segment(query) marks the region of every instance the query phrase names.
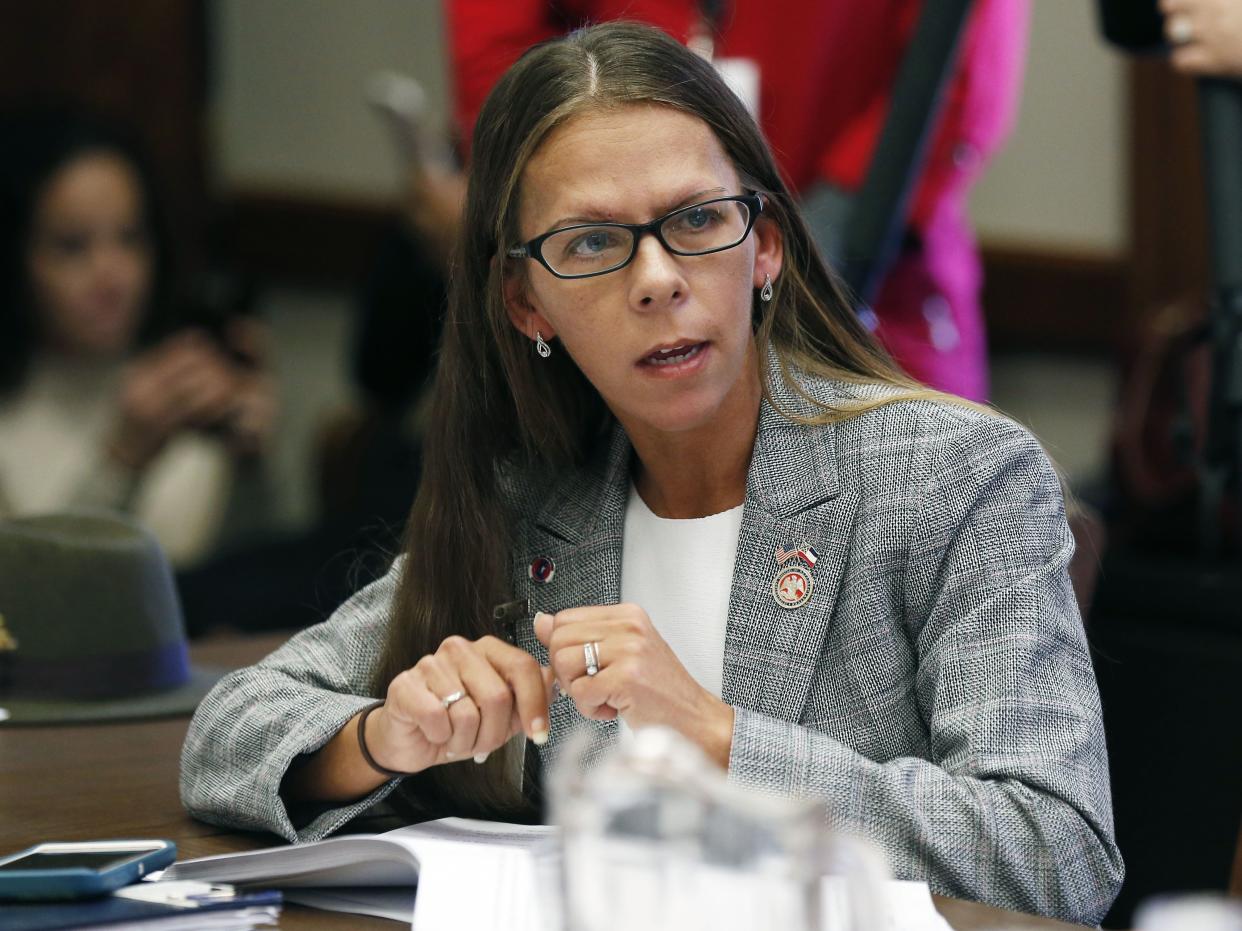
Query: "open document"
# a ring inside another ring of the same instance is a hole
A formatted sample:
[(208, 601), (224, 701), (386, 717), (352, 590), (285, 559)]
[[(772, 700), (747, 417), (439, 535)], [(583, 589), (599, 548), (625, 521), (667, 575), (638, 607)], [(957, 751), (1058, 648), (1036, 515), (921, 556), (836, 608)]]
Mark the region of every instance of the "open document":
[[(178, 863), (165, 872), (165, 878), (192, 879), (280, 888), (287, 901), (325, 909), (383, 917), (410, 923), (414, 931), (459, 931), (478, 928), (550, 931), (561, 927), (559, 875), (560, 844), (557, 828), (447, 818), (376, 835), (348, 835), (305, 844), (210, 857)], [(934, 908), (926, 883), (888, 882), (884, 888), (886, 927), (876, 931), (949, 931), (949, 926)], [(845, 931), (846, 893), (843, 884), (826, 878), (823, 931)], [(714, 904), (730, 903), (734, 913), (755, 903), (745, 902), (744, 877), (722, 884)]]

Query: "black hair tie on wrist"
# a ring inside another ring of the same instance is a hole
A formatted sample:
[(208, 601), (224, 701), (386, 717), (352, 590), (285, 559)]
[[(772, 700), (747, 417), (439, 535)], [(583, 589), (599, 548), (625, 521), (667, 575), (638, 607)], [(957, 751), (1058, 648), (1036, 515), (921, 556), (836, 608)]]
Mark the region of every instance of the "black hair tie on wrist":
[(367, 746), (365, 736), (365, 727), (368, 716), (374, 711), (383, 706), (386, 703), (382, 700), (369, 705), (362, 711), (358, 721), (357, 730), (358, 742), (361, 753), (365, 761), (372, 769), (388, 778), (401, 778), (410, 775), (410, 773), (391, 770), (381, 765), (374, 759)]

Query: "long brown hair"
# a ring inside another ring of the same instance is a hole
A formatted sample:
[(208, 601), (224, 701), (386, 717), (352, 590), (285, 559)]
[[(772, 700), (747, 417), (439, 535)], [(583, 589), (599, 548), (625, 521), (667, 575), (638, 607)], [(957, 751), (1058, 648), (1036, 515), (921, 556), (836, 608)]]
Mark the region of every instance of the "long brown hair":
[[(473, 639), (498, 632), (491, 608), (511, 599), (511, 521), (500, 490), (506, 467), (537, 464), (545, 475), (580, 465), (611, 420), (599, 395), (564, 352), (542, 361), (510, 323), (502, 299), (503, 254), (519, 240), (517, 222), (519, 183), (524, 167), (550, 131), (578, 113), (633, 104), (658, 104), (694, 115), (710, 125), (747, 188), (766, 194), (765, 216), (779, 227), (783, 240), (784, 262), (771, 303), (755, 302), (756, 344), (776, 347), (783, 378), (798, 391), (791, 368), (853, 382), (881, 383), (904, 389), (891, 397), (931, 394), (903, 375), (869, 336), (818, 253), (762, 136), (744, 107), (709, 64), (655, 28), (618, 22), (588, 28), (529, 50), (502, 78), (484, 105), (476, 125), (462, 239), (458, 243), (424, 454), (423, 476), (406, 531), (404, 563), (383, 656), (373, 686), (380, 695), (392, 679), (454, 634)], [(522, 804), (505, 754), (497, 753), (484, 765), (436, 767), (407, 782), (406, 797), (425, 810), (503, 816)], [(824, 408), (816, 423), (858, 412)], [(468, 559), (472, 584), (460, 584), (460, 568)]]

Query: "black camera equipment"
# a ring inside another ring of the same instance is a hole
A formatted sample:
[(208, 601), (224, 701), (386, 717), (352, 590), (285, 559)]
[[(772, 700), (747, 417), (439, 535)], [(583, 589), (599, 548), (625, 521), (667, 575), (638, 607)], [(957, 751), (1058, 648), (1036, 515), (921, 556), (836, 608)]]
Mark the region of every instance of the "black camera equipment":
[[(1198, 543), (1201, 557), (1218, 559), (1232, 541), (1242, 560), (1242, 539), (1226, 540), (1225, 497), (1242, 486), (1242, 252), (1242, 82), (1216, 78), (1201, 78), (1197, 80), (1204, 174), (1209, 221), (1212, 296), (1210, 320), (1202, 336), (1209, 341), (1212, 360), (1207, 432), (1196, 468), (1199, 486)], [(1167, 52), (1163, 29), (1163, 18), (1154, 0), (1101, 0), (1099, 7), (1101, 27), (1107, 39), (1128, 52), (1143, 54)], [(1234, 537), (1242, 536), (1242, 522), (1237, 523)]]
[[(1195, 531), (1180, 548), (1157, 539), (1111, 548), (1102, 568), (1100, 588), (1088, 626), (1108, 737), (1116, 834), (1127, 868), (1126, 883), (1103, 925), (1132, 928), (1134, 906), (1153, 895), (1226, 887), (1240, 840), (1242, 743), (1237, 737), (1242, 716), (1242, 566), (1242, 544), (1230, 530), (1229, 497), (1236, 503), (1242, 479), (1242, 83), (1202, 77), (1196, 81), (1208, 222), (1211, 303), (1198, 339), (1210, 349), (1210, 376), (1205, 433), (1194, 461), (1197, 508), (1179, 522)], [(1157, 0), (1099, 0), (1100, 24), (1107, 39), (1130, 53), (1160, 54), (1168, 51)]]
[(822, 182), (808, 191), (803, 208), (820, 249), (832, 262), (850, 290), (863, 305), (871, 301), (899, 250), (908, 220), (908, 203), (940, 111), (945, 86), (952, 71), (965, 22), (973, 5), (972, 0), (925, 0), (895, 79), (888, 112), (859, 192), (850, 195)]

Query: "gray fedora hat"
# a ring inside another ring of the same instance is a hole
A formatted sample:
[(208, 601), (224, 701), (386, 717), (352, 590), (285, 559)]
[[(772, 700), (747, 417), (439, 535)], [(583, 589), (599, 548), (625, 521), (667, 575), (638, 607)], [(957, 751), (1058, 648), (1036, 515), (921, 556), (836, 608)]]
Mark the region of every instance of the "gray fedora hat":
[(183, 618), (169, 563), (151, 533), (129, 519), (108, 511), (79, 512), (0, 520), (0, 718), (2, 725), (76, 723), (189, 714), (224, 671), (192, 667), (189, 661)]

